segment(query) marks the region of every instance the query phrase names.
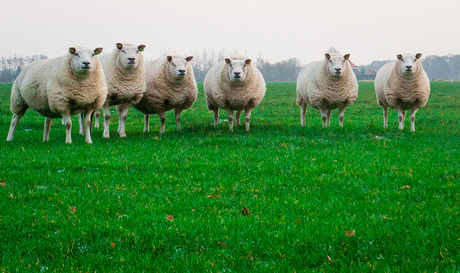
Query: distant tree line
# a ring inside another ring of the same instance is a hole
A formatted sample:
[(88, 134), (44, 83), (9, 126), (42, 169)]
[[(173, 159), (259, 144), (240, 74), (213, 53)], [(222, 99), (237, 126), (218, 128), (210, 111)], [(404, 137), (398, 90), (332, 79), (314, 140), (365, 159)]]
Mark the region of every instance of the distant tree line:
[(19, 74), (22, 68), (23, 67), (34, 61), (42, 59), (47, 59), (47, 56), (40, 54), (41, 55), (25, 56), (21, 56), (15, 55), (7, 57), (0, 57), (0, 82), (13, 82)]
[[(259, 68), (264, 77), (267, 82), (278, 81), (296, 81), (298, 74), (303, 67), (299, 59), (293, 58), (273, 63), (268, 61), (260, 55), (252, 61)], [(460, 55), (451, 55), (441, 56), (430, 55), (422, 59), (422, 63), (426, 72), (431, 80), (460, 80)], [(47, 59), (47, 56), (40, 54), (41, 55), (25, 56), (14, 55), (7, 57), (0, 57), (0, 82), (13, 82), (18, 75), (23, 67), (36, 60)], [(197, 81), (203, 81), (207, 73), (213, 65), (224, 60), (227, 56), (235, 56), (240, 55), (237, 51), (229, 52), (223, 50), (216, 52), (209, 52), (205, 50), (202, 53), (193, 55), (192, 63), (195, 75)], [(363, 77), (368, 71), (379, 70), (383, 65), (390, 61), (373, 61), (372, 64), (359, 66)], [(335, 49), (331, 47), (330, 51)]]

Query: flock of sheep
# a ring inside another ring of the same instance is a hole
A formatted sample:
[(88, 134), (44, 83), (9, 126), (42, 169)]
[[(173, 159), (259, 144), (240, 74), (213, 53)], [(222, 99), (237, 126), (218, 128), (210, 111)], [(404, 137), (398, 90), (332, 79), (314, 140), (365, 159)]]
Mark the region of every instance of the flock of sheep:
[[(66, 143), (71, 143), (71, 115), (80, 114), (80, 134), (84, 135), (86, 143), (91, 143), (91, 126), (95, 118), (94, 126), (98, 128), (99, 108), (103, 111), (104, 138), (109, 138), (110, 106), (116, 106), (119, 113), (118, 134), (126, 138), (125, 125), (128, 111), (131, 106), (145, 114), (144, 131), (149, 131), (149, 118), (151, 114), (158, 114), (161, 121), (160, 133), (165, 133), (165, 112), (174, 109), (177, 128), (179, 129), (181, 112), (191, 107), (197, 97), (197, 86), (190, 62), (194, 57), (167, 56), (145, 63), (142, 55), (145, 45), (138, 45), (117, 43), (115, 49), (109, 54), (98, 57), (103, 48), (92, 49), (77, 47), (71, 47), (66, 55), (57, 58), (37, 61), (23, 69), (13, 84), (11, 95), (11, 110), (13, 114), (7, 140), (13, 140), (16, 125), (29, 107), (45, 117), (43, 141), (48, 141), (52, 118), (61, 118), (66, 128)], [(339, 125), (343, 127), (344, 110), (354, 103), (358, 95), (358, 84), (349, 62), (349, 54), (343, 55), (325, 53), (323, 61), (308, 63), (299, 74), (297, 82), (297, 103), (300, 107), (301, 125), (305, 127), (305, 115), (307, 105), (320, 110), (324, 127), (328, 127), (332, 109), (339, 109)], [(252, 109), (259, 105), (264, 97), (266, 88), (263, 76), (250, 59), (239, 57), (228, 58), (212, 67), (204, 80), (204, 87), (208, 109), (214, 111), (214, 126), (218, 125), (219, 109), (223, 109), (228, 113), (229, 129), (233, 131), (233, 122), (238, 127), (243, 109), (246, 130), (250, 131), (250, 118)], [(378, 103), (383, 107), (384, 127), (387, 127), (387, 109), (391, 108), (397, 110), (399, 119), (399, 129), (403, 129), (406, 110), (411, 110), (411, 131), (415, 131), (415, 112), (426, 104), (430, 93), (429, 81), (420, 61), (421, 53), (415, 55), (398, 55), (398, 60), (387, 64), (378, 72), (375, 82), (375, 89)]]

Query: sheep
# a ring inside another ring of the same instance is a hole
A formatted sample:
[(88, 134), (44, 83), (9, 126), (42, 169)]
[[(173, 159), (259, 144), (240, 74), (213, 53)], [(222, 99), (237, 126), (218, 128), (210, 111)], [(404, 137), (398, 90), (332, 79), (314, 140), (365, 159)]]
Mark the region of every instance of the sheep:
[(132, 106), (144, 114), (144, 132), (149, 132), (149, 118), (151, 114), (158, 114), (161, 122), (160, 134), (165, 133), (165, 112), (175, 109), (176, 128), (180, 130), (180, 119), (182, 111), (191, 107), (196, 100), (198, 91), (193, 70), (190, 62), (193, 58), (193, 56), (184, 57), (176, 55), (169, 55), (146, 63), (146, 91), (143, 97), (138, 103)]
[(418, 52), (415, 56), (410, 54), (397, 54), (398, 61), (387, 63), (377, 73), (374, 85), (378, 104), (383, 107), (383, 112), (384, 128), (388, 128), (387, 114), (388, 116), (388, 107), (397, 111), (399, 119), (399, 130), (404, 129), (404, 122), (406, 110), (411, 110), (410, 121), (411, 119), (411, 131), (415, 132), (415, 115), (419, 108), (424, 107), (428, 100), (430, 92), (430, 84), (429, 79), (420, 61), (422, 54)]
[(136, 46), (131, 44), (116, 43), (116, 47), (111, 54), (101, 56), (101, 62), (106, 78), (108, 89), (108, 93), (107, 98), (102, 108), (104, 117), (104, 125), (103, 138), (110, 138), (109, 128), (110, 116), (110, 107), (116, 104), (119, 114), (119, 121), (118, 132), (120, 137), (126, 137), (125, 126), (128, 111), (131, 105), (138, 103), (141, 99), (146, 89), (144, 61), (142, 53), (144, 51), (145, 45)]
[(349, 62), (350, 53), (343, 56), (336, 54), (325, 53), (325, 58), (321, 61), (309, 63), (300, 71), (297, 81), (297, 103), (300, 107), (301, 126), (305, 126), (305, 117), (307, 105), (319, 110), (321, 113), (323, 127), (328, 127), (331, 113), (333, 109), (339, 108), (339, 126), (343, 127), (343, 122), (345, 109), (354, 103), (358, 95), (358, 84), (354, 73)]
[(66, 143), (71, 143), (71, 115), (84, 112), (84, 130), (86, 143), (92, 144), (90, 133), (90, 119), (92, 112), (102, 106), (107, 96), (107, 86), (101, 64), (97, 55), (102, 52), (102, 48), (91, 49), (79, 47), (70, 47), (68, 54), (56, 58), (37, 61), (22, 70), (20, 74), (13, 84), (11, 95), (11, 104), (10, 108), (13, 113), (7, 141), (12, 141), (14, 137), (14, 132), (17, 124), (29, 107), (41, 115), (46, 117), (45, 122), (43, 141), (48, 141), (52, 118), (63, 118), (66, 126)]
[(213, 66), (207, 74), (204, 81), (204, 88), (206, 95), (206, 99), (209, 110), (214, 112), (214, 127), (217, 127), (219, 112), (219, 108), (226, 110), (228, 114), (229, 126), (230, 131), (233, 131), (234, 111), (236, 111), (236, 119), (235, 126), (239, 125), (242, 110), (245, 110), (245, 123), (246, 131), (250, 132), (250, 118), (252, 110), (261, 103), (265, 95), (266, 89), (265, 82), (261, 73), (252, 63), (250, 59), (238, 56), (234, 57), (226, 58), (224, 62), (220, 62)]

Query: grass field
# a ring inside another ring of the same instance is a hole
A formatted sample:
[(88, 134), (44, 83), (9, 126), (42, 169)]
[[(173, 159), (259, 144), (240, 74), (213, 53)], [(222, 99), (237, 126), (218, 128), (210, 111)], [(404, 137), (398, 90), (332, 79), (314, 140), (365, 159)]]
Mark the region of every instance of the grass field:
[[(240, 125), (233, 133), (229, 132), (225, 112), (217, 129), (212, 127), (212, 113), (207, 111), (201, 83), (196, 104), (182, 115), (182, 131), (176, 131), (173, 113), (167, 113), (166, 134), (160, 137), (158, 115), (151, 118), (151, 133), (143, 133), (143, 116), (134, 109), (129, 110), (126, 139), (119, 138), (116, 133), (117, 117), (114, 112), (110, 140), (102, 139), (102, 128), (93, 129), (93, 145), (88, 145), (78, 133), (78, 120), (73, 116), (73, 144), (65, 144), (65, 127), (56, 119), (51, 129), (49, 144), (42, 142), (44, 118), (30, 110), (18, 125), (13, 142), (6, 142), (10, 119), (9, 100), (11, 84), (0, 84), (0, 272), (46, 271), (119, 272), (378, 272), (460, 272), (460, 83), (433, 82), (430, 102), (416, 115), (416, 132), (411, 134), (408, 118), (405, 130), (399, 131), (396, 111), (389, 112), (389, 129), (383, 129), (382, 110), (376, 103), (372, 83), (361, 81), (358, 100), (345, 113), (344, 128), (338, 127), (337, 110), (333, 111), (330, 128), (322, 129), (319, 110), (307, 109), (307, 127), (300, 127), (299, 108), (295, 104), (295, 83), (268, 83), (266, 97), (260, 106), (253, 111), (250, 134)], [(249, 210), (249, 215), (242, 215), (243, 206)]]

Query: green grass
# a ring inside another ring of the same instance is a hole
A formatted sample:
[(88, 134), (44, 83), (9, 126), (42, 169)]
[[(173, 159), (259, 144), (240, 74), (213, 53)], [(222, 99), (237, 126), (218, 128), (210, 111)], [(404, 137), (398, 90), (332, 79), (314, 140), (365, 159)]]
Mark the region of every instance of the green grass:
[[(181, 132), (176, 130), (173, 113), (167, 113), (166, 134), (160, 137), (158, 115), (151, 118), (151, 133), (143, 133), (143, 116), (134, 109), (130, 110), (127, 123), (127, 138), (121, 139), (116, 135), (117, 117), (114, 111), (110, 140), (102, 139), (102, 128), (93, 129), (93, 145), (88, 145), (78, 133), (77, 118), (73, 117), (73, 144), (65, 144), (65, 129), (59, 120), (54, 121), (48, 143), (42, 143), (44, 118), (30, 110), (18, 125), (13, 142), (5, 142), (10, 122), (9, 99), (11, 84), (0, 84), (0, 271), (14, 272), (33, 271), (134, 272), (384, 272), (460, 272), (460, 266), (460, 127), (460, 83), (433, 82), (429, 104), (416, 115), (416, 132), (411, 134), (408, 118), (404, 131), (398, 130), (397, 114), (392, 110), (389, 115), (389, 129), (383, 129), (382, 110), (376, 103), (372, 83), (361, 82), (358, 101), (345, 112), (344, 128), (338, 127), (337, 110), (333, 111), (330, 128), (323, 130), (319, 111), (307, 108), (307, 127), (300, 127), (299, 107), (295, 105), (295, 83), (268, 83), (266, 96), (261, 105), (253, 111), (250, 134), (241, 125), (231, 134), (227, 122), (221, 122), (216, 130), (212, 125), (212, 113), (207, 111), (201, 83), (198, 99), (193, 107), (183, 113)], [(249, 217), (241, 214), (243, 206), (250, 211)], [(221, 111), (222, 120), (227, 115)]]

